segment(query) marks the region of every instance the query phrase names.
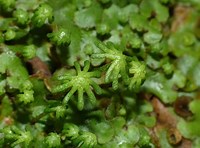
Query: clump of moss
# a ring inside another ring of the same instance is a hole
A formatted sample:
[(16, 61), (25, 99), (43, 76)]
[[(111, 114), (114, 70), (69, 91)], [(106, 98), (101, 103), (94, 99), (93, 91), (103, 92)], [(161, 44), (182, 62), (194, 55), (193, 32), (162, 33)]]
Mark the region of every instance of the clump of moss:
[[(72, 147), (93, 148), (108, 147), (112, 148), (121, 147), (127, 148), (136, 147), (184, 147), (186, 142), (189, 147), (199, 147), (199, 118), (198, 113), (199, 109), (198, 92), (200, 85), (199, 76), (200, 72), (199, 29), (199, 16), (200, 2), (193, 0), (189, 1), (181, 0), (176, 1), (172, 0), (122, 0), (88, 0), (84, 1), (78, 0), (67, 1), (63, 0), (56, 1), (50, 0), (0, 0), (0, 121), (0, 147)], [(181, 112), (188, 113), (183, 117)]]

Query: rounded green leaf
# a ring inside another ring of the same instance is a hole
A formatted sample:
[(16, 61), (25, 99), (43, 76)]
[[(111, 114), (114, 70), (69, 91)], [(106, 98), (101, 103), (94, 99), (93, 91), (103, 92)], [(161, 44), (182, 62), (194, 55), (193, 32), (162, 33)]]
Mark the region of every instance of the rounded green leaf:
[(159, 40), (161, 40), (163, 35), (160, 33), (156, 31), (150, 31), (144, 34), (144, 41), (149, 44), (155, 44), (159, 42), (161, 41)]
[(50, 133), (46, 138), (46, 141), (47, 145), (51, 148), (55, 147), (59, 147), (61, 145), (61, 141), (60, 136), (56, 133), (52, 133), (54, 132)]

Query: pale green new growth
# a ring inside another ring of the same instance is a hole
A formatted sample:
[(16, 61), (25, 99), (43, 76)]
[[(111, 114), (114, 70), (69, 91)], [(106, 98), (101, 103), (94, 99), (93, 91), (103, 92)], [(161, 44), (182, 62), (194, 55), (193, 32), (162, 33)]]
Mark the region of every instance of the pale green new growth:
[(106, 58), (111, 60), (113, 62), (111, 62), (109, 67), (106, 73), (105, 81), (106, 83), (112, 81), (112, 86), (115, 91), (118, 87), (118, 80), (120, 76), (121, 76), (124, 81), (127, 81), (128, 77), (127, 72), (127, 64), (126, 60), (127, 58), (123, 53), (123, 52), (115, 48), (113, 43), (109, 42), (105, 45), (103, 43), (99, 42), (97, 42), (96, 45), (99, 49), (103, 51), (105, 53), (96, 53), (92, 55), (92, 58)]
[(51, 113), (51, 111), (55, 112), (56, 116), (56, 118), (59, 118), (64, 117), (64, 116), (66, 112), (66, 107), (64, 106), (59, 105), (61, 106), (57, 106), (49, 109), (48, 111), (50, 111)]
[(29, 16), (28, 12), (22, 9), (19, 9), (13, 12), (13, 16), (16, 20), (19, 25), (23, 25), (27, 24), (27, 23), (29, 20)]
[(46, 138), (46, 142), (49, 147), (49, 148), (58, 147), (61, 145), (61, 141), (60, 136), (56, 133), (52, 133), (54, 132), (50, 133), (49, 134)]
[(97, 139), (96, 135), (90, 132), (86, 132), (86, 131), (84, 132), (74, 140), (74, 143), (76, 143), (78, 148), (94, 148), (97, 144)]
[(64, 126), (62, 132), (65, 136), (73, 140), (74, 139), (78, 137), (79, 135), (79, 127), (74, 124), (70, 123), (68, 123), (64, 124)]
[(9, 11), (11, 10), (9, 9), (11, 9), (15, 6), (16, 0), (0, 0), (0, 8), (1, 6), (4, 10)]
[(6, 41), (14, 39), (16, 37), (16, 33), (13, 29), (9, 29), (5, 32), (4, 36), (5, 40), (8, 40)]
[(35, 100), (34, 99), (33, 95), (34, 91), (32, 90), (24, 90), (24, 92), (20, 94), (17, 95), (18, 98), (20, 102), (22, 102), (26, 104), (31, 102)]
[(22, 54), (24, 58), (28, 60), (31, 59), (36, 56), (36, 49), (34, 45), (26, 45), (28, 46), (24, 46), (22, 49)]
[(130, 78), (129, 90), (130, 89), (134, 89), (132, 88), (138, 89), (141, 85), (141, 84), (145, 77), (146, 73), (146, 68), (145, 64), (138, 61), (132, 61), (130, 64), (131, 66), (129, 70), (129, 73), (134, 75), (132, 76), (134, 77)]
[(65, 105), (76, 91), (78, 92), (78, 109), (81, 110), (82, 110), (84, 106), (84, 102), (83, 93), (86, 92), (92, 104), (95, 105), (96, 101), (95, 95), (94, 94), (91, 89), (92, 87), (97, 94), (101, 94), (101, 89), (98, 84), (97, 84), (91, 79), (93, 78), (101, 76), (99, 75), (101, 74), (97, 71), (92, 72), (88, 72), (90, 65), (89, 61), (85, 61), (83, 71), (77, 61), (74, 63), (77, 74), (78, 75), (74, 76), (67, 74), (59, 77), (58, 80), (63, 81), (64, 83), (64, 84), (57, 86), (51, 90), (55, 93), (61, 91), (69, 89), (67, 88), (71, 88), (71, 89), (67, 94), (63, 100), (63, 102)]
[(5, 138), (8, 139), (13, 139), (14, 141), (11, 145), (11, 147), (14, 147), (21, 143), (24, 143), (26, 148), (32, 140), (32, 137), (30, 132), (28, 131), (22, 131), (16, 127), (14, 126), (12, 126), (12, 127), (3, 129), (4, 135), (5, 133)]
[(23, 104), (27, 104), (34, 101), (34, 94), (33, 96), (34, 92), (32, 89), (33, 86), (32, 83), (28, 80), (25, 81), (20, 86), (20, 91), (21, 93), (17, 95), (17, 97), (19, 101), (25, 103)]
[(53, 10), (50, 6), (46, 4), (43, 4), (39, 6), (36, 10), (33, 16), (32, 20), (33, 24), (37, 27), (40, 27), (48, 22), (52, 22), (53, 18)]
[(70, 42), (70, 35), (68, 31), (64, 29), (58, 29), (60, 30), (47, 34), (47, 37), (49, 37), (51, 41), (57, 45), (63, 45), (71, 43)]

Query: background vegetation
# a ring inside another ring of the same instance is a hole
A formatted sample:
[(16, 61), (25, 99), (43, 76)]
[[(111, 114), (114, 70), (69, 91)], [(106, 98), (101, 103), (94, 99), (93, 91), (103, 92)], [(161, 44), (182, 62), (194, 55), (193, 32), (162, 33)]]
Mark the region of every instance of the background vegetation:
[(6, 148), (11, 147), (21, 148), (28, 147), (44, 148), (49, 147), (111, 148), (152, 148), (156, 147), (167, 148), (183, 148), (200, 148), (200, 96), (199, 92), (200, 82), (200, 4), (200, 0), (57, 0), (0, 0), (0, 135), (0, 147)]

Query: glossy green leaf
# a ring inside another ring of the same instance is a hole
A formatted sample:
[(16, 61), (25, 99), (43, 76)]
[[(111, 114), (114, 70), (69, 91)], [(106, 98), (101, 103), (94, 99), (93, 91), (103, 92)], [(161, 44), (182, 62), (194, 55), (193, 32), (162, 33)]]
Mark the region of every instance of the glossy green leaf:
[(170, 103), (176, 100), (177, 94), (177, 92), (173, 90), (173, 83), (171, 83), (161, 74), (158, 73), (156, 74), (149, 77), (148, 76), (142, 87), (147, 91), (152, 93), (156, 95), (158, 97), (164, 102), (166, 103)]
[(88, 29), (97, 26), (95, 25), (99, 22), (101, 15), (102, 11), (99, 5), (98, 4), (94, 4), (88, 8), (83, 9), (76, 12), (75, 15), (75, 19), (74, 17), (76, 25), (80, 26), (79, 27)]

